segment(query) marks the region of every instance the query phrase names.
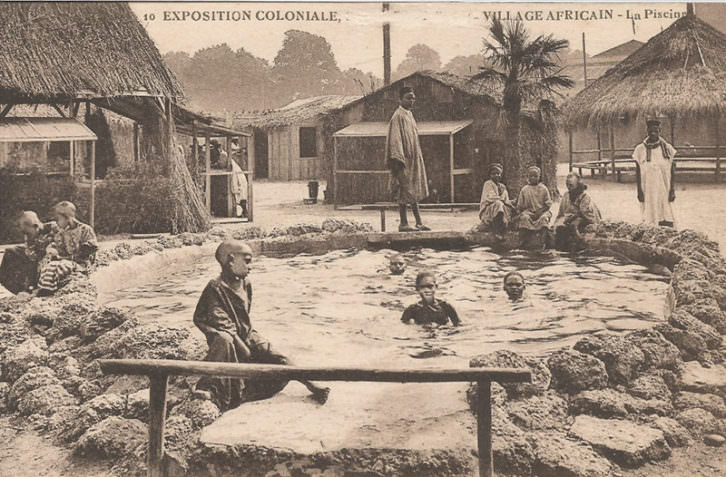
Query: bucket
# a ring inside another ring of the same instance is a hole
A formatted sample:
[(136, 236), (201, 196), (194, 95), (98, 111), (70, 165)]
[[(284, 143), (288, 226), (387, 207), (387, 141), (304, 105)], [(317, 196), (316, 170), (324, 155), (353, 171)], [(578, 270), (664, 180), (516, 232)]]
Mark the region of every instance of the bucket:
[(319, 188), (319, 184), (318, 181), (310, 181), (308, 182), (308, 186), (309, 198), (312, 199), (317, 200)]

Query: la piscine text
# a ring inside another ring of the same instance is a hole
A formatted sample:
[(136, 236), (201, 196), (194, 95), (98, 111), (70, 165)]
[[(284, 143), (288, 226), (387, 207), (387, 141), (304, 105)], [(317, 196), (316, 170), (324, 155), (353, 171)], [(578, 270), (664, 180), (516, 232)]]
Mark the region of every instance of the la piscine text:
[(509, 11), (505, 10), (497, 11), (483, 11), (483, 18), (488, 21), (495, 19), (502, 20), (537, 21), (566, 21), (570, 20), (579, 21), (589, 21), (619, 19), (638, 20), (661, 19), (677, 19), (687, 14), (684, 10), (683, 12), (670, 9), (666, 10), (654, 8), (649, 8), (641, 10), (627, 10), (623, 12), (610, 9), (592, 9), (594, 10), (580, 9), (543, 10)]
[(161, 14), (149, 13), (143, 15), (143, 21), (187, 22), (185, 21), (202, 22), (223, 22), (260, 21), (315, 22), (337, 22), (341, 20), (336, 11), (290, 10), (176, 10), (164, 10)]

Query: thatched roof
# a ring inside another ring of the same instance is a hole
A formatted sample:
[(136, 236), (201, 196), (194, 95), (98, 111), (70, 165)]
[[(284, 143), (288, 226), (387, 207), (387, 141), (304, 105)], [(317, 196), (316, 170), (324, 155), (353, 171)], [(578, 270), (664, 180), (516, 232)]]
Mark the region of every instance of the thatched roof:
[(613, 57), (618, 57), (623, 58), (628, 56), (644, 45), (644, 43), (637, 40), (630, 40), (630, 41), (623, 43), (604, 51), (592, 56), (591, 60), (597, 61), (599, 59), (607, 59)]
[(278, 109), (256, 112), (244, 112), (236, 115), (233, 122), (236, 127), (246, 127), (269, 128), (282, 127), (307, 121), (340, 109), (361, 98), (361, 96), (329, 95), (324, 95), (296, 100)]
[(409, 78), (415, 76), (422, 76), (433, 80), (444, 85), (455, 89), (463, 93), (473, 96), (486, 98), (501, 104), (501, 92), (489, 82), (484, 80), (474, 80), (469, 77), (461, 76), (452, 73), (428, 71), (420, 71), (394, 83), (404, 82)]
[(0, 103), (23, 102), (61, 101), (78, 97), (109, 97), (125, 95), (149, 95), (179, 98), (183, 95), (182, 89), (173, 74), (165, 65), (159, 52), (143, 27), (126, 3), (96, 2), (89, 3), (63, 2), (0, 2), (0, 16), (3, 20), (3, 26), (0, 30)]
[(603, 124), (624, 116), (660, 115), (686, 117), (692, 116), (721, 114), (726, 108), (726, 36), (693, 15), (686, 15), (675, 22), (668, 28), (652, 38), (648, 42), (592, 83), (564, 105), (566, 121), (569, 126)]

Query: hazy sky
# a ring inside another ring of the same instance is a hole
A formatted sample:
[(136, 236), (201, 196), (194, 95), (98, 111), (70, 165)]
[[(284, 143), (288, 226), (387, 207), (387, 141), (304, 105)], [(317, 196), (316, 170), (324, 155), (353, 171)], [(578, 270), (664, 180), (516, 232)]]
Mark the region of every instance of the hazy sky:
[[(632, 39), (645, 41), (672, 23), (675, 12), (685, 12), (686, 3), (392, 3), (390, 12), (383, 14), (379, 3), (130, 3), (132, 8), (162, 52), (181, 51), (192, 53), (198, 49), (224, 43), (235, 49), (243, 47), (252, 54), (272, 61), (282, 44), (285, 30), (297, 29), (324, 36), (331, 45), (339, 66), (343, 69), (353, 67), (382, 76), (382, 40), (381, 25), (385, 19), (391, 23), (392, 62), (394, 69), (403, 60), (408, 49), (416, 43), (425, 43), (440, 53), (443, 64), (454, 56), (475, 54), (481, 51), (486, 21), (485, 12), (497, 11), (508, 12), (511, 17), (519, 13), (533, 19), (524, 22), (533, 34), (550, 34), (569, 40), (572, 49), (582, 49), (582, 32), (586, 34), (587, 54), (592, 55)], [(334, 12), (339, 21), (312, 21), (258, 20), (256, 15), (277, 15), (278, 10), (282, 16), (289, 11), (322, 12)], [(226, 17), (220, 20), (195, 21), (190, 18), (179, 20), (184, 12), (209, 15), (215, 11), (232, 12), (244, 19), (244, 12), (248, 12), (252, 19), (235, 21)], [(552, 20), (558, 15), (562, 18), (567, 15), (590, 19)]]

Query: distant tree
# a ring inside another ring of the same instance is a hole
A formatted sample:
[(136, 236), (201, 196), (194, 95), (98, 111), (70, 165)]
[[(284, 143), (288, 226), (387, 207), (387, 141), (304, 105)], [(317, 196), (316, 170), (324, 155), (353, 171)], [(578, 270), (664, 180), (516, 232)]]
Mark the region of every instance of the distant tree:
[(344, 87), (342, 93), (350, 95), (365, 95), (371, 93), (382, 86), (382, 80), (376, 77), (371, 73), (367, 73), (355, 68), (349, 68), (343, 72), (344, 80)]
[(209, 111), (220, 111), (228, 107), (232, 102), (237, 103), (242, 99), (236, 86), (239, 84), (238, 71), (236, 67), (236, 54), (226, 43), (199, 50), (193, 55), (191, 64), (186, 73), (186, 82), (185, 87), (190, 101), (195, 107)]
[(238, 77), (238, 86), (240, 93), (240, 103), (228, 106), (235, 111), (246, 110), (266, 109), (272, 105), (274, 93), (274, 86), (271, 81), (271, 74), (269, 65), (266, 60), (256, 57), (242, 48), (235, 52), (236, 60), (235, 71)]
[(281, 99), (286, 97), (286, 102), (296, 99), (318, 95), (339, 93), (343, 80), (343, 76), (337, 64), (330, 45), (324, 37), (297, 30), (290, 30), (285, 33), (283, 45), (274, 60), (274, 65), (272, 69), (272, 76), (277, 86), (277, 96)]
[(503, 109), (506, 122), (508, 143), (505, 148), (504, 172), (511, 194), (518, 194), (525, 180), (527, 164), (523, 163), (521, 155), (521, 115), (522, 105), (526, 103), (535, 104), (542, 100), (559, 94), (559, 88), (571, 88), (574, 84), (570, 78), (562, 74), (558, 54), (568, 47), (568, 40), (555, 39), (552, 35), (542, 35), (530, 40), (529, 33), (520, 21), (509, 21), (505, 24), (494, 18), (488, 30), (491, 39), (484, 38), (484, 57), (489, 65), (482, 66), (475, 78), (490, 80), (502, 88)]
[(472, 76), (478, 73), (484, 61), (482, 54), (473, 54), (475, 55), (463, 56), (457, 56), (453, 58), (443, 67), (442, 71), (462, 76)]
[(183, 81), (186, 73), (192, 62), (190, 55), (186, 52), (170, 52), (162, 56), (165, 63), (175, 74), (180, 81)]
[(430, 70), (437, 71), (441, 69), (441, 61), (439, 53), (430, 47), (424, 44), (416, 44), (409, 49), (404, 60), (398, 66), (393, 77), (399, 79), (407, 76), (417, 71)]

